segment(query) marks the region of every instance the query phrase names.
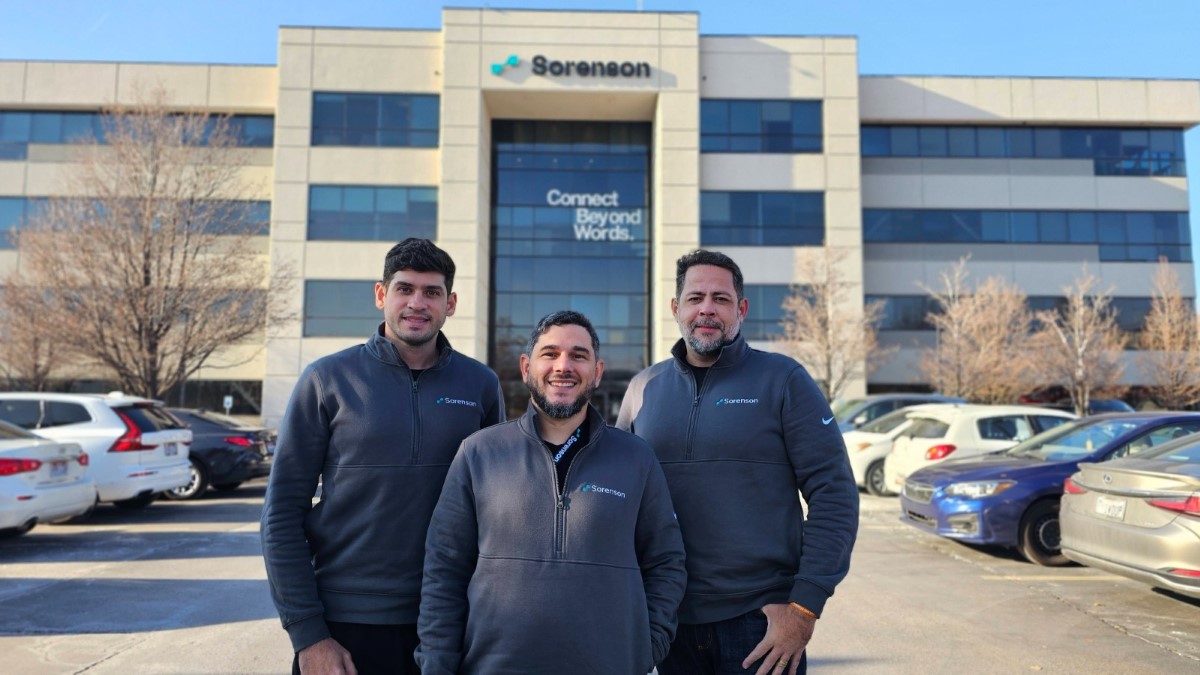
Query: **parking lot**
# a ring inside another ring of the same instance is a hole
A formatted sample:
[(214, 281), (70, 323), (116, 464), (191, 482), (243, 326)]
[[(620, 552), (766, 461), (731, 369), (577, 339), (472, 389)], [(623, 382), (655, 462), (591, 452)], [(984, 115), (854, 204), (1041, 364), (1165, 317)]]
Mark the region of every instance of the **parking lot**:
[[(42, 525), (25, 536), (0, 543), (0, 671), (33, 675), (67, 673), (283, 673), (290, 667), (290, 649), (268, 595), (260, 553), (257, 523), (265, 486), (259, 480), (233, 493), (210, 493), (199, 501), (157, 503), (143, 511), (124, 511), (103, 505), (86, 525)], [(916, 531), (896, 520), (896, 499), (864, 496), (860, 534), (850, 575), (828, 605), (810, 649), (812, 673), (913, 673), (944, 672), (1003, 673), (1179, 673), (1200, 671), (1200, 603), (1165, 594), (1117, 576), (1082, 567), (1038, 568), (1008, 553), (967, 547)]]

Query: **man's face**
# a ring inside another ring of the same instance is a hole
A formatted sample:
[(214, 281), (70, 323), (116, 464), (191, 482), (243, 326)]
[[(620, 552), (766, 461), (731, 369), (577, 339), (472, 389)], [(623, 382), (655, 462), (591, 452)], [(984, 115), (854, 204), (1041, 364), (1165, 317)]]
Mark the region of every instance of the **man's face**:
[(689, 350), (705, 358), (716, 356), (724, 344), (736, 338), (748, 309), (747, 299), (737, 300), (732, 272), (723, 268), (711, 265), (694, 265), (687, 270), (680, 297), (671, 301), (671, 308)]
[(593, 350), (590, 335), (586, 329), (577, 325), (561, 325), (551, 327), (539, 337), (530, 355), (522, 354), (520, 358), (521, 373), (535, 406), (546, 415), (559, 419), (568, 419), (583, 409), (600, 383), (604, 367), (603, 361), (598, 360)]
[(454, 314), (456, 303), (456, 295), (447, 292), (443, 273), (437, 272), (418, 272), (411, 270), (400, 270), (395, 273), (387, 285), (377, 281), (375, 288), (376, 307), (383, 310), (386, 336), (392, 341), (413, 347), (425, 345), (434, 339), (448, 317)]

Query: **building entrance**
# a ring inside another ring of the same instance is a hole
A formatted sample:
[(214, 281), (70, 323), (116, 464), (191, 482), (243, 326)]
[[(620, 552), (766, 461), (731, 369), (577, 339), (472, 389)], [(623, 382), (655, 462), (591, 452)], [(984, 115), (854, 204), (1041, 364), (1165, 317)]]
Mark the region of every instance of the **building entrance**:
[(609, 419), (614, 421), (628, 380), (648, 364), (649, 216), (650, 125), (646, 123), (599, 122), (519, 121), (493, 121), (491, 316), (489, 363), (501, 377), (511, 418), (524, 412), (529, 397), (519, 375), (518, 358), (537, 319), (553, 311), (571, 309), (587, 315), (599, 334), (606, 371), (601, 388), (593, 400)]

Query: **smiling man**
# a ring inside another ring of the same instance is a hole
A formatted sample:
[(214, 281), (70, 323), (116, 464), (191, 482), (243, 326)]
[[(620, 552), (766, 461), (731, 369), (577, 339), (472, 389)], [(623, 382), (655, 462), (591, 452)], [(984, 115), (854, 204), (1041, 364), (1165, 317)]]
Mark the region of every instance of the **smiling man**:
[(649, 447), (637, 437), (609, 426), (589, 401), (604, 375), (598, 337), (589, 320), (575, 311), (550, 313), (537, 324), (520, 359), (520, 370), (532, 399), (527, 413), (517, 420), (478, 432), (465, 440), (451, 468), (429, 528), (418, 630), (420, 638), (417, 660), (426, 675), (462, 673), (648, 673), (666, 653), (675, 631), (675, 615), (685, 584), (683, 546), (663, 474)]
[[(670, 306), (683, 336), (672, 349), (672, 358), (654, 365), (634, 377), (623, 400), (617, 424), (648, 441), (662, 463), (678, 513), (687, 554), (688, 588), (679, 612), (679, 634), (658, 671), (662, 675), (728, 675), (752, 671), (758, 675), (805, 672), (805, 648), (828, 598), (847, 572), (857, 529), (858, 495), (840, 433), (829, 406), (804, 368), (790, 357), (749, 348), (739, 330), (748, 310), (740, 267), (725, 254), (699, 249), (677, 260), (676, 295)], [(807, 521), (798, 495), (809, 505)]]
[[(440, 329), (455, 310), (457, 298), (451, 289), (456, 268), (449, 255), (428, 240), (411, 238), (398, 243), (386, 255), (382, 279), (375, 284), (375, 304), (383, 313), (383, 322), (366, 343), (317, 360), (300, 376), (282, 424), (262, 518), (263, 551), (272, 595), (294, 649), (293, 673), (419, 673), (413, 656), (427, 525), (450, 463), (464, 437), (504, 419), (504, 406), (497, 376), (484, 365), (454, 351)], [(323, 484), (319, 503), (312, 505), (319, 479)]]

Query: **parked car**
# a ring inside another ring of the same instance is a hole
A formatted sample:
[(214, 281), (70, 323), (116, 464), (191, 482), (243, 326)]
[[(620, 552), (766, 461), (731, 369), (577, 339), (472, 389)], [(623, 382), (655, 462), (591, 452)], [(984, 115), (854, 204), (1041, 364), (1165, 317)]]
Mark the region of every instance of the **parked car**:
[(111, 502), (121, 508), (142, 508), (152, 503), (158, 493), (188, 484), (191, 476), (188, 454), (191, 432), (158, 402), (114, 392), (107, 395), (30, 392), (0, 392), (0, 419), (56, 441), (78, 443), (89, 456), (89, 471), (95, 483), (98, 502)]
[(960, 405), (956, 406), (931, 406), (913, 417), (913, 423), (897, 436), (884, 464), (884, 478), (886, 489), (899, 493), (906, 478), (924, 467), (950, 459), (970, 458), (1009, 448), (1037, 434), (1076, 418), (1072, 413), (1031, 406)]
[(959, 541), (1016, 548), (1029, 561), (1042, 565), (1060, 565), (1068, 562), (1060, 549), (1059, 506), (1065, 480), (1076, 471), (1080, 462), (1100, 462), (1135, 454), (1163, 444), (1180, 435), (1200, 432), (1200, 413), (1139, 412), (1106, 414), (1073, 420), (1005, 451), (970, 460), (951, 461), (923, 469), (908, 477), (900, 497), (902, 520), (917, 528)]
[(94, 506), (96, 498), (95, 484), (88, 474), (89, 457), (77, 443), (62, 443), (43, 438), (9, 423), (0, 422), (0, 537), (18, 536), (27, 532), (39, 523), (60, 521), (88, 513)]
[(248, 480), (269, 475), (274, 448), (274, 433), (266, 429), (247, 425), (231, 417), (202, 409), (169, 408), (169, 412), (188, 426), (192, 432), (192, 443), (190, 447), (191, 481), (186, 485), (164, 492), (164, 497), (177, 500), (193, 499), (203, 495), (209, 486), (220, 491), (232, 491)]
[(1125, 576), (1150, 585), (1200, 599), (1200, 434), (1183, 437), (1137, 455), (1102, 463), (1081, 463), (1078, 471), (1065, 482), (1060, 512), (1063, 555), (1070, 560)]
[(832, 410), (842, 432), (852, 430), (898, 409), (928, 403), (965, 403), (965, 399), (934, 394), (905, 393), (871, 395), (861, 398), (835, 402)]
[(894, 439), (912, 424), (911, 416), (931, 407), (937, 408), (944, 404), (926, 404), (899, 409), (876, 419), (858, 428), (844, 432), (843, 437), (856, 483), (870, 494), (878, 496), (895, 495), (898, 491), (889, 490), (884, 479), (884, 463), (893, 446)]

